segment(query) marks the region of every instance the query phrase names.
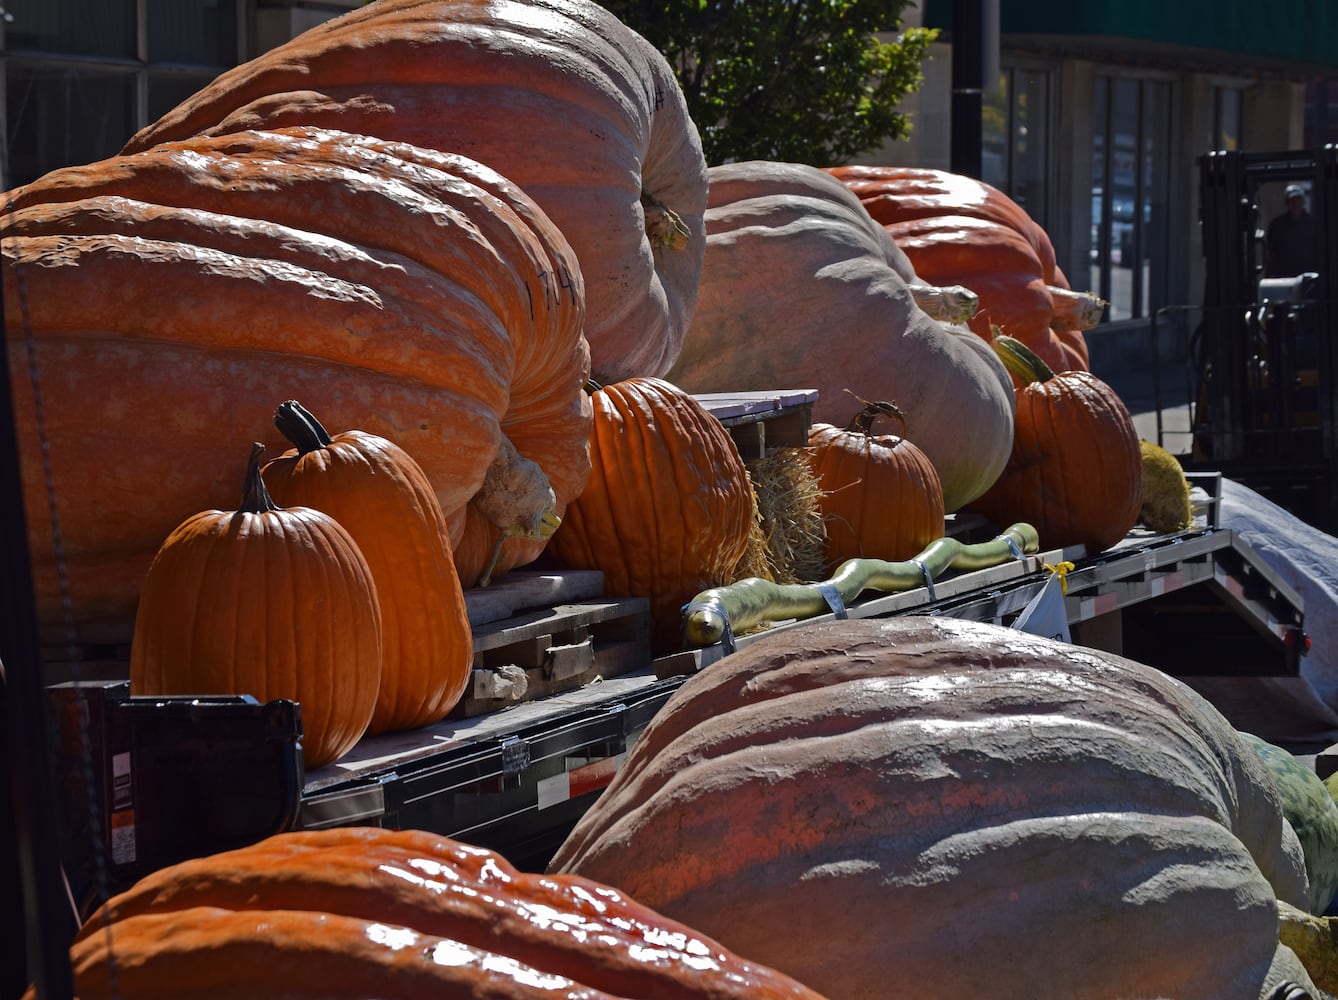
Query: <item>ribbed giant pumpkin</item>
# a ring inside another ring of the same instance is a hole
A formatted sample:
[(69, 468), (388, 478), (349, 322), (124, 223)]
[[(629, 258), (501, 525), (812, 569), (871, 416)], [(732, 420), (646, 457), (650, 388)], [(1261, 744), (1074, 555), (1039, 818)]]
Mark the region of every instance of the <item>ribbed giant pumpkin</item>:
[(586, 327), (596, 374), (603, 381), (665, 373), (675, 358), (693, 311), (703, 252), (702, 214), (706, 199), (706, 166), (698, 135), (671, 67), (648, 42), (591, 0), (378, 0), (326, 22), (222, 75), (130, 141), (124, 152), (142, 151), (169, 139), (290, 125), (314, 125), (386, 138), (471, 157), (511, 179), (539, 204), (572, 244), (585, 279), (589, 315)]
[(819, 503), (824, 522), (826, 560), (829, 569), (849, 559), (863, 557), (894, 561), (909, 560), (945, 532), (945, 515), (941, 484), (932, 463), (914, 443), (895, 433), (875, 434), (873, 424), (880, 417), (889, 417), (899, 422), (901, 435), (906, 433), (906, 420), (900, 408), (889, 402), (867, 403), (844, 429), (828, 424), (815, 424), (810, 428), (808, 452), (821, 492)]
[[(340, 132), (297, 129), (188, 140), (61, 171), (11, 192), (2, 218), (7, 331), (39, 610), (44, 621), (62, 620), (42, 453), (47, 446), (75, 621), (131, 617), (140, 581), (158, 544), (189, 512), (230, 504), (235, 494), (230, 457), (256, 439), (278, 454), (287, 445), (270, 424), (275, 401), (298, 397), (333, 424), (384, 436), (412, 455), (432, 482), (458, 550), (465, 538), (467, 506), (485, 487), (500, 454), (519, 455), (526, 489), (503, 525), (475, 522), (491, 535), (474, 549), (487, 553), (500, 530), (532, 534), (503, 553), (508, 565), (538, 555), (542, 522), (582, 490), (588, 471), (589, 402), (582, 390), (590, 372), (580, 269), (564, 237), (523, 192), (492, 169), (462, 157)], [(456, 562), (466, 588), (482, 567)], [(39, 430), (34, 393), (40, 393), (46, 423)], [(114, 455), (116, 460), (89, 466), (89, 454)]]
[(1261, 998), (1279, 945), (1277, 899), (1305, 906), (1306, 874), (1296, 835), (1284, 821), (1276, 786), (1259, 758), (1215, 708), (1177, 680), (1134, 661), (998, 626), (939, 615), (813, 623), (764, 636), (687, 680), (641, 734), (622, 768), (556, 853), (550, 870), (600, 880), (835, 999), (961, 997), (1031, 1000), (1040, 997), (1200, 999)]
[(1008, 464), (993, 486), (969, 506), (1001, 526), (1021, 520), (1035, 525), (1044, 548), (1083, 545), (1092, 556), (1123, 538), (1140, 517), (1143, 467), (1138, 434), (1127, 408), (1112, 387), (1087, 371), (1052, 372), (1040, 358), (1014, 338), (998, 336), (994, 345), (1019, 383), (1014, 444)]
[(546, 876), (520, 872), (496, 852), (425, 832), (358, 827), (283, 833), (244, 848), (162, 868), (114, 898), (85, 922), (71, 950), (74, 984), (81, 1000), (127, 996), (345, 997), (424, 998), (554, 998), (674, 1000), (823, 1000), (817, 994), (774, 970), (742, 958), (692, 929), (656, 913), (615, 889), (575, 876)]
[(440, 720), (462, 696), (472, 668), (473, 639), (463, 593), (453, 560), (445, 520), (427, 477), (409, 454), (387, 439), (352, 428), (331, 436), (318, 419), (294, 399), (278, 405), (274, 425), (296, 447), (263, 466), (263, 477), (274, 501), (283, 506), (309, 506), (330, 515), (349, 532), (367, 561), (376, 586), (382, 625), (381, 679), (369, 733), (411, 729)]
[(195, 695), (250, 694), (260, 701), (291, 698), (301, 705), (304, 764), (313, 768), (340, 758), (362, 737), (373, 715), (381, 672), (381, 617), (372, 572), (352, 536), (329, 514), (307, 507), (278, 508), (269, 496), (260, 472), (263, 447), (257, 443), (252, 450), (241, 505), (234, 510), (207, 510), (190, 517), (165, 539), (146, 574), (131, 645), (129, 675), (132, 695)]
[(754, 507), (748, 472), (735, 444), (720, 422), (689, 394), (663, 379), (635, 378), (598, 388), (593, 394), (594, 416), (591, 440), (592, 471), (587, 489), (570, 506), (548, 549), (564, 567), (603, 570), (606, 594), (646, 598), (650, 601), (653, 646), (660, 652), (681, 647), (681, 607), (700, 591), (726, 583), (746, 549)]
[(994, 326), (1027, 344), (1055, 370), (1088, 370), (1088, 349), (1082, 332), (1100, 320), (1103, 303), (1093, 295), (1073, 292), (1057, 264), (1050, 236), (1023, 208), (997, 188), (977, 179), (937, 169), (878, 165), (851, 165), (827, 169), (856, 193), (874, 219), (886, 227), (922, 279), (936, 285), (962, 284), (979, 296), (979, 310), (968, 323), (987, 342)]
[(919, 280), (908, 259), (842, 183), (814, 166), (753, 160), (710, 168), (707, 248), (695, 318), (669, 380), (693, 393), (812, 388), (820, 392), (812, 410), (813, 420), (843, 427), (860, 407), (851, 394), (867, 400), (893, 399), (916, 418), (916, 442), (939, 472), (946, 510), (953, 512), (985, 491), (1004, 467), (1012, 440), (1013, 380), (983, 340), (964, 327), (947, 325), (930, 318), (917, 304), (910, 287)]

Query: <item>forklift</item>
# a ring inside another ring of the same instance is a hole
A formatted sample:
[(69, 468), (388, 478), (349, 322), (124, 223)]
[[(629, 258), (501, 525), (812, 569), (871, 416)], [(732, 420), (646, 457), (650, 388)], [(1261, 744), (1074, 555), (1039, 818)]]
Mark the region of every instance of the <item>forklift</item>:
[[(1195, 402), (1191, 419), (1192, 453), (1183, 460), (1188, 470), (1214, 470), (1244, 484), (1322, 531), (1338, 533), (1338, 352), (1333, 336), (1338, 327), (1338, 146), (1328, 145), (1314, 149), (1271, 153), (1213, 152), (1200, 157), (1200, 218), (1206, 270), (1203, 306), (1199, 323), (1191, 336), (1188, 355)], [(1309, 190), (1310, 209), (1320, 228), (1319, 270), (1285, 278), (1265, 277), (1262, 207), (1269, 194), (1294, 183)]]

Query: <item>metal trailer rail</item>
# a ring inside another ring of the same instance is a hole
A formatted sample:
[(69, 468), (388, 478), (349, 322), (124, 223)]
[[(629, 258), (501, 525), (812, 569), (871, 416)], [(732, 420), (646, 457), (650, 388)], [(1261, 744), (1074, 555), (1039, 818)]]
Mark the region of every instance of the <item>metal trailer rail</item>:
[[(132, 697), (123, 681), (85, 689), (81, 708), (64, 685), (55, 689), (62, 740), (78, 738), (68, 721), (75, 710), (89, 715), (100, 773), (94, 793), (102, 813), (103, 844), (112, 889), (173, 861), (248, 843), (284, 829), (363, 824), (428, 830), (498, 850), (520, 867), (538, 871), (613, 775), (647, 724), (690, 676), (729, 654), (718, 646), (670, 654), (565, 691), (413, 731), (367, 738), (340, 762), (303, 774), (299, 750), (300, 728), (291, 703)], [(1077, 550), (1056, 549), (944, 579), (929, 587), (853, 601), (846, 612), (858, 619), (930, 613), (1009, 625), (1051, 577), (1050, 566), (1072, 561), (1064, 604), (1075, 642), (1131, 656), (1173, 674), (1295, 675), (1306, 646), (1301, 599), (1234, 531), (1204, 526), (1172, 535), (1131, 533), (1121, 544), (1092, 558)], [(87, 815), (87, 795), (71, 766), (63, 784), (70, 813)], [(826, 614), (736, 638), (741, 648), (774, 631), (835, 617)], [(627, 665), (625, 653), (605, 656), (596, 633), (590, 662)], [(627, 641), (624, 629), (607, 641), (616, 649)], [(483, 671), (509, 667), (495, 654)], [(536, 643), (532, 637), (509, 648), (520, 652)], [(72, 873), (87, 872), (88, 864), (73, 864)]]
[[(1052, 550), (939, 582), (931, 593), (927, 587), (861, 600), (845, 609), (851, 619), (931, 613), (1009, 626), (1049, 581), (1050, 568), (1069, 561), (1075, 565), (1066, 575), (1065, 611), (1075, 643), (1099, 648), (1145, 662), (1174, 675), (1217, 674), (1296, 676), (1307, 645), (1301, 597), (1233, 531), (1219, 528), (1201, 528), (1170, 535), (1132, 533), (1118, 546), (1089, 559), (1081, 548)], [(741, 649), (769, 632), (836, 618), (830, 613), (799, 621), (780, 623), (765, 632), (735, 637), (735, 646)], [(699, 670), (727, 654), (721, 646), (678, 655), (691, 658), (692, 667)]]

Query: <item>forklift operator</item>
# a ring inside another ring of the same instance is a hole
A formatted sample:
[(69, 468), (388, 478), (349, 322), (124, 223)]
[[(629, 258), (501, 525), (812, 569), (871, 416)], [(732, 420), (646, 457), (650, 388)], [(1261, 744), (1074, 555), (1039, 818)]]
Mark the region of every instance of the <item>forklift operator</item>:
[(1268, 225), (1265, 235), (1265, 277), (1291, 277), (1307, 272), (1319, 272), (1319, 236), (1317, 220), (1307, 211), (1304, 191), (1299, 185), (1288, 185), (1285, 192), (1286, 211), (1274, 218)]

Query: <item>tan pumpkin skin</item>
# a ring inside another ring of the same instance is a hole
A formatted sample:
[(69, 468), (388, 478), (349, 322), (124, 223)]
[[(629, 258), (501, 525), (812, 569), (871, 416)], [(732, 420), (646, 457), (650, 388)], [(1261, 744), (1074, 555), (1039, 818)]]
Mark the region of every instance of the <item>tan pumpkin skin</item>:
[(463, 592), (452, 557), (447, 526), (430, 483), (413, 458), (389, 440), (354, 429), (334, 434), (327, 445), (303, 452), (294, 447), (266, 465), (263, 472), (271, 497), (282, 506), (306, 506), (327, 513), (349, 532), (366, 559), (376, 586), (382, 624), (381, 675), (375, 709), (368, 727), (368, 734), (413, 729), (442, 719), (462, 697), (472, 671), (473, 639)]
[(811, 426), (808, 443), (811, 464), (822, 494), (818, 502), (824, 519), (828, 570), (851, 558), (873, 558), (888, 561), (908, 561), (945, 533), (945, 516), (941, 485), (934, 466), (919, 448), (903, 437), (817, 424)]
[(602, 387), (593, 394), (594, 414), (591, 441), (592, 472), (585, 492), (568, 506), (563, 524), (550, 541), (549, 552), (563, 567), (603, 570), (605, 594), (648, 598), (650, 602), (652, 645), (660, 651), (681, 648), (681, 607), (700, 591), (725, 584), (745, 551), (753, 512), (751, 486), (746, 468), (734, 442), (720, 422), (689, 395), (664, 379), (636, 378)]
[[(52, 173), (10, 194), (13, 206), (3, 217), (6, 300), (24, 305), (7, 312), (11, 369), (35, 373), (45, 412), (55, 494), (76, 621), (129, 616), (139, 583), (159, 542), (191, 511), (229, 505), (235, 496), (235, 454), (258, 438), (277, 456), (286, 446), (269, 421), (276, 403), (296, 396), (337, 426), (354, 426), (387, 438), (414, 456), (433, 483), (456, 546), (463, 541), (467, 508), (505, 436), (541, 465), (561, 506), (585, 486), (590, 409), (582, 389), (589, 370), (579, 266), (561, 234), (517, 187), (488, 168), (458, 156), (312, 129), (189, 141)], [(32, 380), (15, 377), (15, 406), (40, 615), (55, 622), (61, 614)], [(95, 489), (86, 472), (89, 453), (115, 454), (118, 461), (99, 464)]]
[[(326, 512), (304, 507), (277, 509), (246, 503), (237, 509), (203, 511), (185, 520), (165, 539), (145, 577), (130, 650), (129, 678), (132, 695), (253, 695), (259, 702), (288, 698), (301, 704), (303, 762), (310, 769), (336, 760), (353, 747), (367, 729), (375, 707), (381, 672), (381, 617), (372, 572), (352, 536)], [(264, 489), (248, 480), (249, 491)], [(258, 464), (251, 475), (260, 483)]]
[[(589, 295), (587, 333), (597, 378), (606, 383), (630, 376), (664, 374), (675, 359), (692, 314), (703, 251), (702, 215), (706, 198), (706, 167), (697, 132), (670, 66), (642, 37), (589, 0), (516, 0), (486, 4), (473, 0), (379, 0), (316, 27), (221, 76), (128, 142), (124, 152), (142, 151), (157, 143), (189, 136), (296, 125), (318, 125), (460, 154), (485, 163), (519, 185), (554, 221), (576, 251)], [(672, 210), (682, 225), (682, 245), (672, 249), (660, 234), (660, 220), (646, 199)]]
[(1304, 864), (1271, 779), (1233, 728), (1201, 697), (1161, 672), (1114, 656), (995, 626), (934, 616), (818, 623), (766, 636), (689, 679), (643, 732), (620, 772), (556, 853), (550, 870), (601, 880), (836, 999), (937, 995), (955, 997), (1256, 997), (1278, 943), (1276, 899), (1306, 899)]
[(255, 996), (336, 997), (587, 998), (821, 1000), (817, 994), (769, 968), (757, 965), (612, 889), (579, 877), (525, 874), (491, 851), (428, 833), (364, 827), (280, 834), (246, 848), (195, 859), (155, 872), (112, 900), (85, 923), (72, 949), (76, 989), (83, 1000), (113, 995), (112, 985), (134, 996)]
[(812, 411), (814, 421), (844, 426), (861, 405), (856, 399), (893, 400), (916, 419), (910, 439), (931, 459), (940, 477), (946, 510), (953, 512), (984, 492), (1003, 469), (1013, 436), (1013, 382), (985, 342), (966, 328), (948, 326), (931, 319), (915, 303), (906, 285), (917, 278), (905, 255), (844, 185), (815, 166), (756, 161), (711, 167), (707, 248), (695, 319), (669, 380), (693, 393), (814, 387), (820, 393)]

